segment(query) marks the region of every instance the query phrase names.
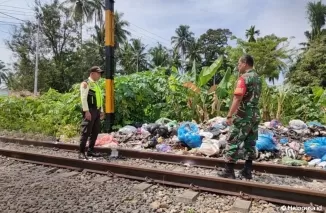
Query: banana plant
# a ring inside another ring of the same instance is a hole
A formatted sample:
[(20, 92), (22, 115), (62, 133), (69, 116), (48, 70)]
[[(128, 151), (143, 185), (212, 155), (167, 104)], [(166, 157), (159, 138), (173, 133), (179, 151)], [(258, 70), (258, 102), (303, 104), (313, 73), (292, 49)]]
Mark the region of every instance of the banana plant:
[[(196, 120), (200, 122), (206, 122), (209, 118), (209, 114), (208, 109), (211, 105), (212, 110), (211, 115), (215, 112), (220, 109), (221, 98), (227, 96), (227, 90), (228, 82), (230, 78), (232, 70), (228, 69), (223, 79), (219, 85), (214, 85), (208, 88), (207, 84), (212, 77), (214, 76), (221, 66), (223, 61), (223, 57), (219, 57), (210, 67), (203, 67), (198, 77), (196, 73), (195, 62), (193, 63), (193, 67), (190, 77), (189, 75), (191, 81), (183, 82), (183, 86), (189, 89), (187, 106), (196, 114)], [(212, 101), (212, 103), (208, 104), (209, 101)]]
[(277, 99), (277, 106), (276, 119), (279, 120), (281, 119), (281, 117), (283, 110), (284, 102), (288, 95), (291, 91), (291, 87), (288, 85), (284, 85), (279, 87), (278, 86), (277, 91), (278, 91), (276, 99)]

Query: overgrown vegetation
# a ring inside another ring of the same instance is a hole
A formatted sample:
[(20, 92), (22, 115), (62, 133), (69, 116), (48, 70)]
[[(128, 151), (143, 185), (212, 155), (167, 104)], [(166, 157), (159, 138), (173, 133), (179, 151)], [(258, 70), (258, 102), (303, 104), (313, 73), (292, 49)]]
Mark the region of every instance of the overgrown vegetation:
[[(325, 112), (326, 102), (323, 82), (326, 82), (326, 34), (324, 29), (326, 8), (321, 2), (307, 4), (308, 21), (311, 25), (311, 31), (304, 32), (308, 39), (300, 49), (289, 49), (289, 38), (279, 37), (274, 34), (259, 37), (260, 31), (253, 26), (244, 32), (247, 40), (236, 38), (229, 29), (208, 29), (204, 34), (196, 36), (188, 25), (180, 25), (171, 39), (172, 50), (159, 43), (151, 48), (147, 48), (140, 39), (133, 38), (128, 30), (129, 22), (123, 19), (123, 13), (115, 12), (115, 30), (117, 72), (115, 79), (115, 128), (136, 122), (152, 122), (162, 117), (167, 117), (181, 121), (194, 120), (201, 122), (218, 115), (225, 116), (228, 111), (238, 73), (235, 69), (237, 61), (242, 54), (247, 53), (254, 55), (256, 69), (263, 81), (263, 90), (260, 102), (261, 113), (264, 121), (277, 119), (285, 123), (292, 119), (326, 122)], [(51, 3), (45, 5), (36, 0), (35, 16), (40, 16), (39, 88), (41, 97), (1, 97), (0, 102), (0, 128), (28, 132), (36, 132), (50, 135), (71, 137), (78, 133), (81, 118), (78, 85), (87, 75), (87, 71), (91, 64), (104, 67), (104, 41), (103, 2), (99, 0), (89, 1), (67, 1), (63, 4), (56, 0)], [(15, 28), (10, 39), (5, 43), (15, 53), (16, 59), (13, 70), (9, 70), (0, 62), (0, 81), (5, 82), (9, 89), (15, 91), (27, 90), (33, 92), (36, 45), (36, 23), (29, 21)], [(95, 19), (96, 23), (90, 39), (85, 39), (81, 33), (85, 23)], [(267, 80), (273, 82), (279, 78), (283, 73), (286, 77), (284, 86), (268, 86)], [(229, 39), (237, 39), (237, 44), (234, 48), (228, 45)], [(104, 91), (105, 84), (102, 79), (101, 84)]]

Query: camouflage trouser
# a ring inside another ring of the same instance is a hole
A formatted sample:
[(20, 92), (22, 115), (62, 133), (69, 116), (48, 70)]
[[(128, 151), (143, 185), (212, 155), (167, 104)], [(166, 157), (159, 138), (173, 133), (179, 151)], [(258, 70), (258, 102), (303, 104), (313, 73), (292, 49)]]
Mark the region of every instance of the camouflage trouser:
[(235, 163), (238, 159), (253, 160), (256, 158), (256, 153), (255, 149), (256, 141), (258, 138), (258, 128), (259, 122), (255, 122), (243, 119), (237, 118), (233, 121), (233, 124), (230, 129), (227, 139), (226, 151), (225, 156), (227, 162), (231, 162)]

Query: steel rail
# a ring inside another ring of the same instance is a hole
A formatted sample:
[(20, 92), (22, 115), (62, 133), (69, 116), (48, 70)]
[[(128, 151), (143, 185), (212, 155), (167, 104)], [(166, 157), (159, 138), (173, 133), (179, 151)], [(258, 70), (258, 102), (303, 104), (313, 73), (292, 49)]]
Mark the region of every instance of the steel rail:
[[(163, 153), (143, 151), (136, 150), (130, 149), (119, 148), (118, 151), (120, 156), (131, 158), (144, 159), (150, 159), (167, 163), (188, 164), (195, 166), (213, 169), (217, 167), (224, 167), (225, 163), (224, 159), (192, 156), (182, 155)], [(267, 173), (286, 176), (300, 177), (305, 178), (309, 178), (319, 180), (326, 180), (326, 170), (303, 167), (289, 166), (274, 164), (263, 163), (253, 162), (253, 170), (263, 173)], [(0, 136), (0, 141), (10, 143), (16, 143), (24, 145), (29, 145), (56, 148), (67, 150), (78, 150), (79, 146), (74, 144), (55, 142), (37, 141), (24, 139), (4, 137)], [(99, 147), (95, 147), (95, 151), (110, 154), (111, 150), (110, 148)], [(235, 169), (242, 169), (244, 165), (244, 161), (237, 161), (239, 162), (235, 165)]]
[(258, 183), (236, 180), (215, 177), (211, 177), (165, 171), (154, 169), (143, 168), (109, 163), (81, 160), (77, 159), (53, 156), (18, 151), (12, 150), (0, 149), (0, 155), (32, 163), (72, 169), (85, 170), (110, 175), (113, 177), (119, 177), (173, 186), (189, 188), (201, 191), (238, 196), (245, 196), (250, 199), (262, 199), (271, 202), (289, 205), (304, 206), (326, 206), (326, 193), (308, 190), (296, 189), (289, 187), (276, 186)]

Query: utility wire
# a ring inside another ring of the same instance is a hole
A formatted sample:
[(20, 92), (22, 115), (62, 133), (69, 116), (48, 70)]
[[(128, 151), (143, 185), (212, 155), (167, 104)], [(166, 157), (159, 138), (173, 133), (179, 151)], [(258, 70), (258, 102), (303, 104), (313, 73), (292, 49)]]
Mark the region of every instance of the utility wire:
[(2, 14), (9, 17), (16, 19), (21, 21), (26, 22), (26, 20), (23, 20), (19, 18), (9, 15), (0, 11), (0, 14)]
[(2, 7), (7, 7), (12, 8), (23, 9), (25, 12), (27, 10), (34, 11), (34, 10), (27, 8), (18, 7), (6, 5), (0, 5)]
[(133, 25), (138, 28), (143, 30), (156, 36), (166, 41), (170, 42), (170, 41), (156, 34), (149, 31), (138, 26), (134, 24), (129, 22), (132, 26)]
[[(154, 38), (142, 33), (138, 32), (133, 29), (129, 27), (129, 31), (130, 30), (143, 35), (144, 36), (156, 41), (160, 43), (165, 43), (166, 46), (168, 44), (165, 42), (160, 41)], [(169, 43), (168, 45), (170, 45)]]
[(13, 10), (1, 9), (0, 10), (0, 11), (5, 12), (9, 12), (10, 14), (19, 15), (34, 15), (34, 13), (32, 12), (25, 12)]
[(2, 4), (7, 2), (11, 0), (6, 0), (0, 3), (2, 6)]
[[(1, 23), (14, 24), (20, 24), (23, 22), (13, 22), (4, 20), (0, 20)], [(0, 16), (0, 18), (1, 18), (1, 17)]]

